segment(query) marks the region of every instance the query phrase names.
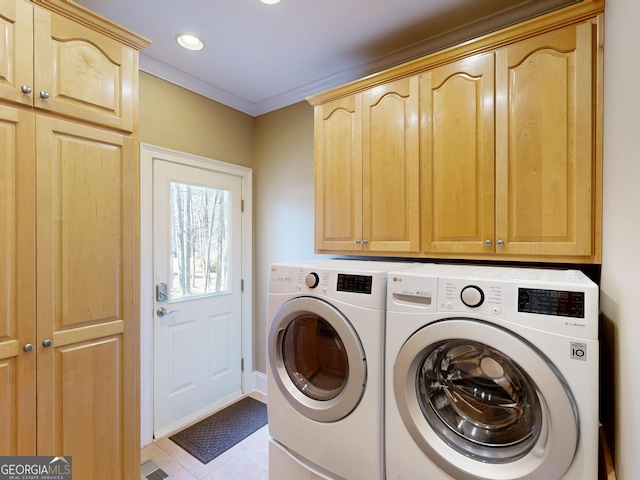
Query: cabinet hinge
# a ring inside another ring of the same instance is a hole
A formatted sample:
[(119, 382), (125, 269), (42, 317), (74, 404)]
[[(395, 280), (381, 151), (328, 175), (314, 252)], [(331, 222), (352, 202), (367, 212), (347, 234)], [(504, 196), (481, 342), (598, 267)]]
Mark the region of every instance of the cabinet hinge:
[(241, 372), (244, 372), (244, 358), (241, 358)]
[(241, 292), (244, 292), (244, 279), (241, 279)]
[(244, 213), (245, 210), (244, 205), (244, 199), (242, 199), (241, 202), (241, 213)]

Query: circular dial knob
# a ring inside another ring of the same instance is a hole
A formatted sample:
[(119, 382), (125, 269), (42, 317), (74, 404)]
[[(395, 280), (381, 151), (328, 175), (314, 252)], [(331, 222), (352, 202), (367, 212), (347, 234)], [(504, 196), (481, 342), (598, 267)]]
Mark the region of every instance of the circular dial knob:
[(462, 302), (467, 306), (473, 308), (480, 306), (484, 301), (484, 293), (479, 287), (472, 285), (463, 288), (460, 295)]
[(308, 287), (313, 289), (317, 287), (319, 283), (319, 277), (316, 272), (312, 272), (307, 275), (305, 279), (305, 283)]

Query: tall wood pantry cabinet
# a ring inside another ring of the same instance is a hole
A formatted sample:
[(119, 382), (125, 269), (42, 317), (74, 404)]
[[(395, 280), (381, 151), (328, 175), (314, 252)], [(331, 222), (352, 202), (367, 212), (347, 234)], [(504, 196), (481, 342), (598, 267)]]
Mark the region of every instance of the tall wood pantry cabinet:
[[(315, 109), (315, 176), (316, 228), (315, 247), (317, 252), (416, 257), (575, 263), (597, 263), (601, 262), (602, 144), (603, 1), (587, 0), (443, 50), (309, 98)], [(418, 127), (411, 121), (419, 117)]]
[(0, 391), (0, 455), (53, 455), (72, 456), (74, 479), (139, 479), (139, 332), (137, 291), (138, 237), (138, 179), (137, 122), (138, 53), (149, 41), (113, 24), (69, 0), (0, 0), (0, 207)]

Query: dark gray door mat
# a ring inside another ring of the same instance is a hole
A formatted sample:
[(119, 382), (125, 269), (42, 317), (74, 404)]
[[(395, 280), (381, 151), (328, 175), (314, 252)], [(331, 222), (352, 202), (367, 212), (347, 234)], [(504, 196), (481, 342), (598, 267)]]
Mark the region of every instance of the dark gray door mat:
[(262, 427), (267, 424), (267, 410), (265, 404), (249, 397), (245, 398), (233, 404), (197, 423), (169, 437), (174, 442), (200, 461), (206, 464)]

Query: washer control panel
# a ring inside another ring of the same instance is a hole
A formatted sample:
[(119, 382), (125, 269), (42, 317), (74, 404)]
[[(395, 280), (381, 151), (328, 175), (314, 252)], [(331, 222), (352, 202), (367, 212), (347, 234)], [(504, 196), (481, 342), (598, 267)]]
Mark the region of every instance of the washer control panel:
[(307, 287), (313, 289), (317, 287), (320, 281), (319, 276), (316, 272), (311, 272), (306, 275), (305, 279), (305, 283)]
[(397, 272), (390, 272), (387, 295), (387, 307), (389, 312), (434, 314), (433, 319), (465, 317), (516, 323), (545, 331), (571, 335), (577, 337), (598, 339), (598, 312), (599, 288), (585, 274), (577, 270), (567, 270), (436, 264), (425, 264)]
[(502, 305), (504, 294), (504, 286), (497, 283), (482, 282), (476, 281), (471, 282), (467, 279), (461, 278), (447, 278), (443, 277), (439, 279), (439, 296), (437, 306), (439, 311), (454, 311), (458, 312), (471, 311), (493, 315), (499, 315), (502, 311)]
[(460, 296), (463, 303), (467, 306), (473, 308), (479, 307), (484, 301), (484, 293), (481, 288), (475, 285), (468, 285), (462, 289)]

